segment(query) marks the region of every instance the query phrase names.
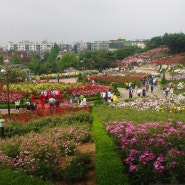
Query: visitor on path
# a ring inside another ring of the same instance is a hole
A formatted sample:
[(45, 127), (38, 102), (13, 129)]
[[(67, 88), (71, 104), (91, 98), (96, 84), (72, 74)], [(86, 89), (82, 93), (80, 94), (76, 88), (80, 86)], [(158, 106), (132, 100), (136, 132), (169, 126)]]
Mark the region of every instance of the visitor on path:
[(87, 100), (85, 96), (84, 97), (81, 103), (80, 102), (80, 106), (86, 106), (87, 104)]
[(55, 108), (58, 109), (59, 109), (60, 105), (60, 103), (58, 99), (56, 97), (55, 102)]
[(146, 89), (144, 87), (142, 90), (142, 96), (145, 97), (146, 95)]
[(50, 110), (52, 108), (54, 108), (55, 103), (55, 99), (52, 97), (50, 97), (48, 101), (50, 106)]
[(138, 89), (137, 92), (138, 97), (140, 97), (142, 93), (142, 89)]
[(129, 90), (129, 98), (132, 98), (133, 96), (133, 91), (132, 86)]
[(154, 87), (153, 83), (152, 85), (151, 83), (151, 93), (153, 93)]
[(150, 91), (149, 90), (149, 82), (147, 80), (146, 85), (146, 92)]
[(19, 99), (17, 98), (15, 102), (15, 109), (19, 111), (20, 107), (20, 103), (21, 103)]
[(111, 102), (111, 93), (110, 89), (107, 93), (107, 101), (110, 102)]
[(69, 105), (72, 106), (73, 106), (73, 99), (71, 98), (69, 98)]
[(40, 83), (40, 76), (37, 76), (37, 82)]
[(81, 94), (80, 97), (80, 103), (83, 101), (84, 97), (85, 96)]
[(113, 102), (118, 102), (118, 98), (115, 93), (113, 96)]
[(165, 91), (166, 99), (167, 100), (170, 89), (169, 86), (167, 86)]
[(58, 74), (56, 78), (58, 83), (59, 83), (60, 79), (60, 75)]
[(46, 78), (46, 82), (49, 82), (49, 75), (47, 73)]

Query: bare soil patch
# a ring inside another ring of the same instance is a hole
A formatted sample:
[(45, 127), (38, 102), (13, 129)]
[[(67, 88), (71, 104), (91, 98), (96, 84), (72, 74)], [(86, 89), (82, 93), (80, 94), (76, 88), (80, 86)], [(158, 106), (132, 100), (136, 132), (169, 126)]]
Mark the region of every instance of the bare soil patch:
[[(88, 172), (84, 177), (82, 181), (73, 183), (67, 183), (62, 181), (58, 182), (55, 182), (52, 184), (57, 185), (96, 185), (95, 172), (95, 144), (93, 143), (86, 143), (82, 144), (82, 145), (78, 147), (78, 151), (83, 154), (89, 154), (92, 162), (92, 166), (90, 170)], [(70, 163), (69, 162), (72, 157), (70, 156), (71, 157), (66, 157), (64, 158), (66, 159), (62, 160), (61, 167), (65, 167), (65, 166)]]

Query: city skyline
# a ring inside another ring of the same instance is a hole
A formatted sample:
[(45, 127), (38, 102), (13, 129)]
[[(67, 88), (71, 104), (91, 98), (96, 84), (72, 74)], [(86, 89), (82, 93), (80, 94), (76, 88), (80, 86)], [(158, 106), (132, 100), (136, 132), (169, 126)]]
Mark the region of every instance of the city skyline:
[(18, 0), (14, 1), (8, 0), (0, 0), (1, 4), (0, 19), (1, 25), (0, 46), (5, 46), (9, 41), (18, 42), (28, 40), (32, 42), (41, 42), (46, 39), (49, 42), (63, 43), (84, 42), (91, 42), (105, 40), (115, 40), (120, 36), (124, 39), (128, 40), (145, 39), (149, 39), (156, 36), (161, 36), (167, 33), (174, 33), (185, 32), (185, 23), (182, 22), (182, 19), (185, 15), (183, 8), (185, 7), (185, 0), (141, 0), (137, 1), (133, 0), (111, 0), (107, 1), (103, 0), (92, 0), (94, 1), (80, 0), (76, 1), (72, 0), (34, 0), (30, 1)]

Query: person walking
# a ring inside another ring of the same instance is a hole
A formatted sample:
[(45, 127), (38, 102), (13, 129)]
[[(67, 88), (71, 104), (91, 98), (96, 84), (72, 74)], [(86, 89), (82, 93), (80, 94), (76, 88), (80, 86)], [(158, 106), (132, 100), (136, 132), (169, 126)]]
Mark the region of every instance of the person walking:
[(131, 86), (129, 89), (129, 98), (132, 98), (133, 96), (133, 90)]
[(56, 78), (59, 84), (60, 79), (60, 75), (58, 74)]
[(19, 99), (17, 98), (15, 102), (15, 109), (19, 111), (20, 107), (20, 103), (21, 103)]

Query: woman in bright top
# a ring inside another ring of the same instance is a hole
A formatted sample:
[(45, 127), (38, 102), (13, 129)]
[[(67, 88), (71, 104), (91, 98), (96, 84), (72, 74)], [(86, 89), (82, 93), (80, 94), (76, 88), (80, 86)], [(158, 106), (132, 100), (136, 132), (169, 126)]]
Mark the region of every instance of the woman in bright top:
[(113, 102), (118, 102), (118, 98), (114, 93), (113, 98)]

